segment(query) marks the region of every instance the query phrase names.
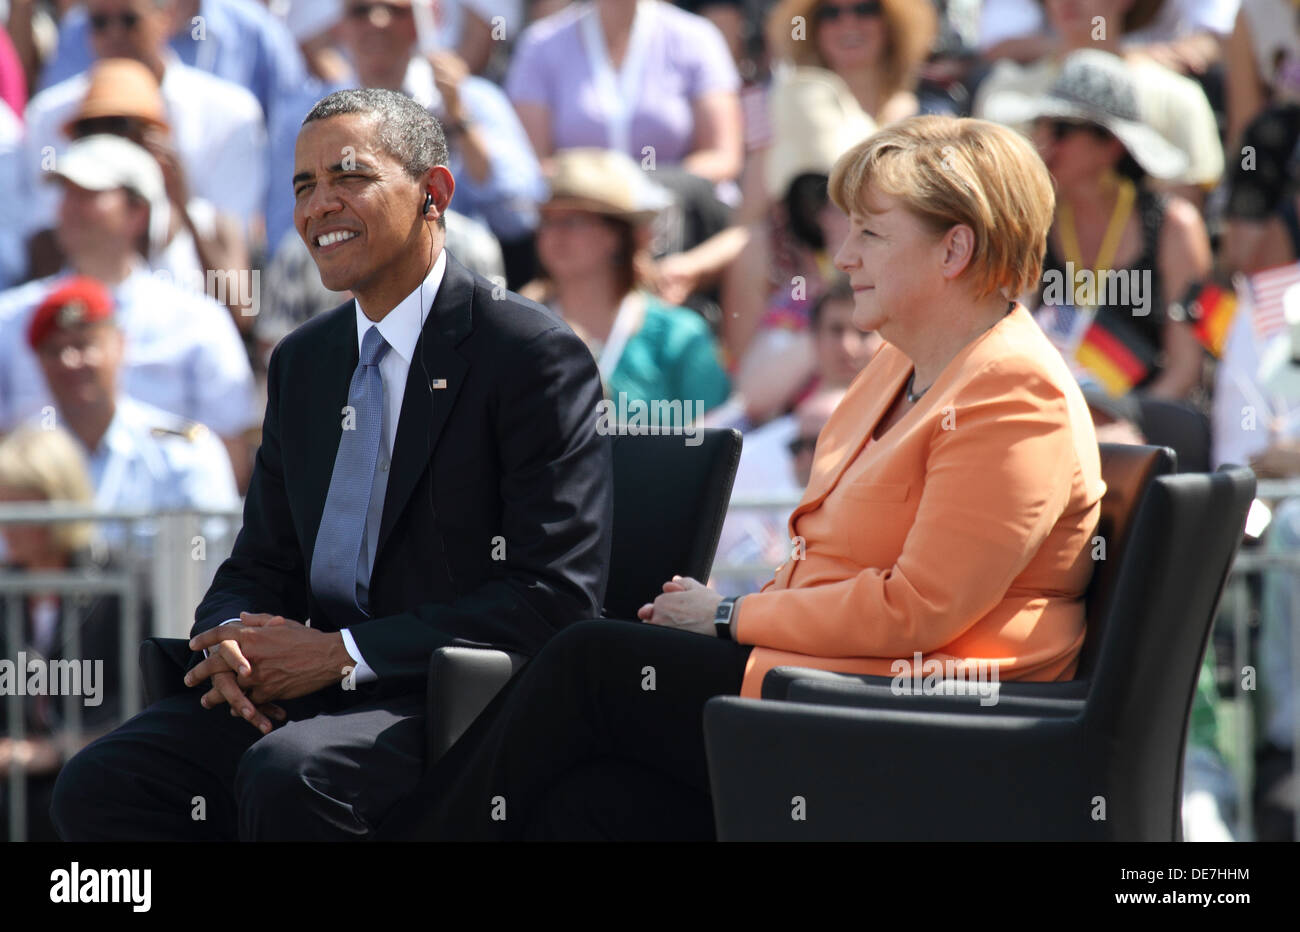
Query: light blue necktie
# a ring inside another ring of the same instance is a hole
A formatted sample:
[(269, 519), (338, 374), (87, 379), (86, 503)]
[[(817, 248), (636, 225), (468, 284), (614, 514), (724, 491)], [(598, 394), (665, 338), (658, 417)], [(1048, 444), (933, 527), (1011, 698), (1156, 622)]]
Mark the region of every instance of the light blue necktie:
[(321, 521), (316, 539), (311, 569), (311, 589), (340, 627), (369, 616), (357, 599), (358, 566), (367, 529), (367, 515), (380, 447), (383, 416), (383, 386), (378, 362), (390, 347), (374, 325), (364, 333), (359, 361), (349, 387), (348, 403), (352, 418), (346, 416)]

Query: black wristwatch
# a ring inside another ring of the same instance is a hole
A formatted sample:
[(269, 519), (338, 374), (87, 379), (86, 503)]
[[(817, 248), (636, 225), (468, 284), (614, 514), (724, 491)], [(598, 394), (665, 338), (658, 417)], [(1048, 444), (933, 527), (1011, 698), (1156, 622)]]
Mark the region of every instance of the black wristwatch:
[(729, 597), (722, 600), (717, 606), (714, 619), (717, 636), (724, 640), (734, 640), (732, 633), (732, 622), (738, 597)]

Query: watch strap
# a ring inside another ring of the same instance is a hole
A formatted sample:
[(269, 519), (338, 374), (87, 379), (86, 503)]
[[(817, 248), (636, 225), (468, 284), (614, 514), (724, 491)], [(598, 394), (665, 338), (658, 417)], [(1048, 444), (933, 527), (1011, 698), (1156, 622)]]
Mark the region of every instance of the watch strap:
[(716, 610), (714, 619), (717, 636), (724, 640), (734, 640), (732, 633), (732, 625), (737, 597), (728, 597), (719, 602)]

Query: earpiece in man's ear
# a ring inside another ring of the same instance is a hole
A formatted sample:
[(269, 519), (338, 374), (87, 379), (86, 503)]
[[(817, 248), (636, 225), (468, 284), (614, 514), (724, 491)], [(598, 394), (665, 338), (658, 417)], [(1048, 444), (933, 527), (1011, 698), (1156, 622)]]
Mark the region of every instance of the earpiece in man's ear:
[(423, 207), (423, 215), (427, 216), (433, 204), (432, 193), (426, 193), (426, 196)]

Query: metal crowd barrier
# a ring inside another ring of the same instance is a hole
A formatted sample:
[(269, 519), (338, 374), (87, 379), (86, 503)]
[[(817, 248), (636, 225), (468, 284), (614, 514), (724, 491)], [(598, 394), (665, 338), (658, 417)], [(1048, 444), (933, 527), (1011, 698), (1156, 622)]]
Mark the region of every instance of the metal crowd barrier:
[[(173, 512), (161, 513), (132, 510), (104, 511), (55, 503), (15, 503), (0, 505), (0, 525), (90, 522), (117, 541), (108, 551), (112, 559), (104, 570), (84, 567), (34, 572), (0, 568), (0, 602), (5, 608), (5, 643), (15, 667), (26, 644), (25, 598), (32, 595), (58, 595), (63, 609), (57, 652), (63, 660), (101, 659), (82, 657), (82, 631), (86, 599), (101, 596), (117, 597), (119, 610), (120, 717), (123, 721), (140, 710), (142, 698), (137, 651), (145, 630), (146, 615), (151, 619), (149, 634), (185, 638), (191, 626), (194, 610), (222, 559), (229, 554), (242, 515), (239, 511)], [(6, 789), (9, 841), (21, 841), (27, 837), (28, 774), (26, 760), (14, 753), (9, 764)], [(79, 748), (83, 742), (82, 713), (84, 696), (62, 693), (64, 719), (55, 740), (64, 748)], [(25, 704), (31, 696), (2, 696), (6, 734), (15, 746), (27, 737)], [(25, 683), (29, 672), (24, 668), (15, 671)], [(0, 543), (0, 564), (5, 557)]]
[[(1231, 569), (1219, 617), (1228, 614), (1232, 628), (1233, 655), (1231, 669), (1238, 685), (1234, 701), (1224, 703), (1235, 719), (1229, 729), (1232, 743), (1232, 767), (1238, 790), (1238, 840), (1252, 840), (1253, 834), (1254, 800), (1254, 754), (1257, 743), (1258, 726), (1254, 704), (1248, 700), (1240, 685), (1245, 666), (1258, 667), (1261, 658), (1250, 644), (1252, 603), (1248, 579), (1269, 570), (1283, 570), (1295, 575), (1300, 573), (1300, 551), (1277, 553), (1250, 550), (1240, 552)], [(1292, 775), (1290, 779), (1292, 812), (1293, 839), (1300, 840), (1300, 781), (1297, 777), (1297, 753), (1300, 749), (1300, 602), (1293, 596), (1289, 611), (1289, 670), (1290, 678)], [(1256, 503), (1274, 506), (1287, 499), (1300, 497), (1300, 478), (1260, 479), (1257, 484)], [(1258, 607), (1260, 620), (1267, 607), (1261, 603)]]

